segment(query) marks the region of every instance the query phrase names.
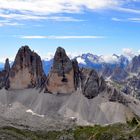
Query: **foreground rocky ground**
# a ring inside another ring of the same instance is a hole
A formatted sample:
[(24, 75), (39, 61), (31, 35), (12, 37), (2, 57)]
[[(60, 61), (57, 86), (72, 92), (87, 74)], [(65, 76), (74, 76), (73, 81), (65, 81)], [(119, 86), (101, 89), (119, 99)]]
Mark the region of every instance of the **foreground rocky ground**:
[[(19, 125), (29, 126), (33, 130), (57, 130), (64, 129), (70, 127), (73, 121), (78, 125), (89, 125), (98, 124), (103, 125), (115, 123), (126, 123), (127, 119), (131, 120), (135, 115), (140, 117), (140, 102), (130, 96), (125, 96), (124, 95), (122, 99), (121, 96), (117, 96), (111, 95), (111, 99), (108, 93), (103, 93), (92, 99), (87, 99), (80, 91), (72, 94), (66, 95), (58, 95), (50, 94), (39, 92), (35, 89), (13, 90), (8, 91), (3, 89), (4, 90), (0, 90), (0, 127), (7, 126), (21, 126)], [(119, 102), (114, 100), (117, 98)]]
[(19, 129), (12, 127), (4, 127), (0, 128), (0, 140), (140, 140), (140, 126), (139, 121), (135, 118), (133, 118), (131, 122), (127, 122), (127, 124), (122, 124), (120, 123), (106, 126), (102, 126), (96, 125), (92, 127), (93, 126), (78, 126), (67, 130), (55, 131), (32, 131), (25, 129)]

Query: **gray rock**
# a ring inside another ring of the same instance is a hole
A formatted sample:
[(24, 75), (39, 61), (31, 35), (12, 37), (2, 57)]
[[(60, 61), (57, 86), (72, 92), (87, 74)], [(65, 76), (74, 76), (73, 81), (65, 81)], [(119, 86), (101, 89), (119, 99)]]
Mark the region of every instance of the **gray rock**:
[(139, 56), (135, 56), (132, 60), (128, 67), (128, 71), (135, 73), (136, 73), (140, 72), (140, 54)]
[(78, 83), (78, 77), (77, 79), (78, 71), (78, 66), (76, 62), (72, 62), (67, 55), (64, 49), (60, 47), (58, 47), (55, 54), (52, 68), (47, 77), (46, 87), (45, 92), (56, 93), (71, 93), (75, 91), (77, 87)]
[(10, 71), (10, 65), (8, 57), (5, 62), (4, 70), (8, 72)]
[(46, 88), (45, 92), (56, 93), (71, 93), (75, 91), (79, 88), (82, 89), (82, 93), (88, 98), (90, 99), (95, 97), (96, 96), (101, 92), (105, 90), (106, 86), (105, 82), (102, 76), (100, 78), (95, 70), (83, 68), (81, 70), (79, 67), (76, 59), (72, 60), (70, 60), (66, 54), (65, 50), (63, 48), (59, 47), (56, 51), (52, 68), (48, 76), (47, 77)]
[(129, 102), (130, 101), (128, 101), (124, 98), (123, 93), (122, 93), (116, 89), (112, 87), (108, 87), (107, 92), (108, 90), (109, 97), (109, 101), (114, 102), (118, 102), (122, 104), (127, 106)]
[(64, 49), (60, 47), (58, 47), (55, 54), (53, 63), (52, 70), (54, 72), (59, 74), (57, 75), (63, 76), (63, 74), (65, 74), (69, 73), (72, 69), (73, 68), (71, 60), (69, 58), (66, 53)]
[(24, 46), (20, 48), (17, 54), (9, 75), (9, 85), (11, 89), (21, 89), (35, 87), (39, 88), (42, 87), (45, 82), (46, 78), (46, 77), (43, 70), (42, 63), (40, 56), (33, 51), (32, 52), (28, 46)]
[(99, 77), (96, 71), (95, 71), (91, 69), (87, 69), (83, 68), (81, 71), (81, 79), (82, 83), (81, 85), (82, 91), (85, 96), (90, 99), (96, 97), (101, 91), (102, 93), (103, 89), (104, 91), (106, 86), (104, 81), (102, 77), (100, 79)]
[(128, 76), (129, 75), (127, 71), (120, 67), (116, 67), (114, 70), (112, 76), (111, 74), (111, 78), (112, 80), (117, 82), (124, 81)]
[(77, 60), (75, 58), (73, 61), (72, 59), (72, 63), (74, 72), (74, 82), (75, 88), (76, 90), (79, 86), (80, 88), (81, 78), (80, 71)]
[(9, 86), (9, 81), (8, 77), (9, 77), (10, 68), (9, 59), (7, 58), (5, 62), (5, 66), (3, 71), (0, 71), (0, 89), (5, 88), (7, 89)]

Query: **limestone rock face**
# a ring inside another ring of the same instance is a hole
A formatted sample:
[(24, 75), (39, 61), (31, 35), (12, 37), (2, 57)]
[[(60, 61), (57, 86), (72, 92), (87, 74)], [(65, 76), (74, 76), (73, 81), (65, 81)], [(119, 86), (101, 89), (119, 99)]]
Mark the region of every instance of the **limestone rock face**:
[(140, 54), (139, 56), (135, 56), (132, 60), (128, 67), (128, 70), (131, 72), (136, 73), (140, 72)]
[(82, 92), (86, 97), (90, 99), (96, 97), (98, 94), (104, 90), (105, 90), (106, 86), (105, 82), (102, 77), (100, 78), (97, 73), (97, 72), (92, 69), (88, 69), (84, 68), (81, 70), (81, 79), (82, 85), (81, 83)]
[(8, 57), (5, 62), (4, 70), (8, 72), (10, 71), (10, 67), (9, 60)]
[(104, 77), (108, 77), (113, 73), (113, 69), (107, 64), (104, 64), (102, 68), (101, 73)]
[(140, 99), (140, 75), (138, 74), (139, 75), (135, 75), (127, 79), (125, 84), (124, 87), (123, 92), (127, 94), (129, 94), (137, 98), (138, 99)]
[(113, 87), (107, 86), (107, 91), (109, 99), (109, 101), (114, 102), (118, 102), (123, 104), (126, 105), (130, 102), (128, 101), (124, 98), (123, 93), (122, 93), (115, 88)]
[(55, 93), (72, 93), (78, 89), (79, 88), (85, 96), (86, 97), (90, 99), (95, 97), (96, 96), (106, 88), (106, 85), (104, 80), (103, 77), (99, 77), (96, 71), (89, 69), (84, 68), (80, 69), (79, 67), (76, 59), (72, 60), (70, 60), (66, 54), (65, 50), (63, 48), (59, 47), (56, 52), (54, 58), (54, 60), (52, 68), (48, 76), (47, 77), (46, 88), (46, 92)]
[[(26, 88), (41, 87), (45, 81), (45, 75), (42, 66), (41, 58), (34, 52), (30, 50), (28, 46), (24, 46), (20, 48), (17, 54), (13, 65), (10, 71), (9, 78), (10, 89), (22, 89)], [(8, 66), (6, 66), (6, 69), (8, 69)]]
[(4, 69), (3, 71), (0, 71), (0, 89), (5, 88), (7, 89), (9, 86), (9, 80), (8, 80), (10, 69), (9, 59), (6, 59)]
[(75, 91), (76, 89), (75, 85), (76, 81), (75, 77), (74, 79), (75, 73), (75, 69), (73, 67), (75, 64), (70, 60), (66, 54), (65, 50), (63, 48), (59, 47), (58, 47), (54, 57), (54, 60), (52, 68), (47, 78), (46, 92), (47, 91), (51, 93), (71, 93)]
[(81, 73), (79, 68), (78, 63), (76, 59), (72, 60), (72, 63), (74, 71), (74, 81), (75, 89), (78, 89), (81, 85)]
[(117, 66), (114, 70), (112, 76), (111, 74), (111, 79), (117, 82), (124, 81), (128, 76), (129, 75), (127, 71), (122, 68), (118, 67)]

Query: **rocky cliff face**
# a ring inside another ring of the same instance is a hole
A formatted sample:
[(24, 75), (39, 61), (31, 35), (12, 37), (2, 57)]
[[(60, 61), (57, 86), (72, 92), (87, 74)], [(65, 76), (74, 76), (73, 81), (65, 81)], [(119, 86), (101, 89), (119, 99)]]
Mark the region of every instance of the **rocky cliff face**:
[(6, 59), (4, 69), (3, 71), (0, 71), (0, 89), (4, 88), (8, 89), (9, 85), (9, 78), (8, 80), (9, 76), (10, 68), (9, 59)]
[(96, 71), (89, 69), (84, 68), (80, 69), (76, 60), (73, 60), (71, 61), (66, 54), (65, 50), (63, 48), (59, 47), (56, 52), (55, 55), (53, 65), (51, 70), (48, 76), (47, 81), (46, 92), (55, 93), (71, 93), (75, 91), (79, 88), (86, 97), (90, 99), (95, 97), (96, 96), (105, 89), (106, 85), (104, 80), (101, 76), (101, 79), (96, 72)]
[(128, 70), (131, 72), (136, 73), (140, 72), (140, 54), (139, 56), (135, 56), (132, 60), (128, 67)]
[(100, 73), (101, 73), (101, 75), (105, 78), (111, 76), (111, 75), (113, 72), (114, 68), (110, 67), (108, 64), (104, 64)]
[(89, 99), (91, 99), (97, 96), (104, 91), (107, 90), (107, 86), (103, 78), (98, 75), (96, 71), (92, 69), (80, 68), (79, 67), (76, 59), (72, 60), (70, 60), (66, 53), (64, 49), (60, 47), (57, 48), (54, 58), (53, 65), (47, 77), (47, 79), (44, 73), (40, 56), (33, 51), (32, 52), (28, 46), (24, 46), (19, 49), (12, 67), (10, 69), (9, 61), (7, 58), (5, 65), (5, 69), (1, 72), (0, 73), (0, 88), (6, 87), (4, 88), (9, 89), (18, 89), (35, 88), (40, 88), (45, 89), (45, 92), (61, 94), (62, 93), (68, 94), (69, 93), (73, 93), (79, 89), (83, 95)]
[(10, 72), (10, 68), (9, 59), (7, 58), (5, 62), (4, 70), (7, 72)]
[(81, 85), (82, 91), (85, 96), (90, 99), (95, 97), (104, 90), (105, 90), (106, 86), (105, 82), (103, 78), (98, 76), (97, 72), (91, 69), (87, 69), (83, 68), (81, 71), (81, 83), (82, 83)]
[(124, 93), (129, 94), (133, 96), (138, 99), (140, 99), (140, 78), (139, 74), (128, 78), (127, 79), (124, 84), (124, 86), (122, 90)]
[[(59, 47), (56, 52), (54, 58), (54, 60), (52, 68), (47, 78), (46, 92), (47, 91), (51, 93), (71, 93), (75, 91), (77, 87), (77, 83), (75, 74), (78, 69), (78, 65), (74, 62), (71, 61), (66, 54), (65, 50), (63, 48)], [(77, 67), (77, 68), (75, 67), (76, 65)]]
[[(9, 85), (10, 89), (20, 89), (29, 88), (38, 87), (42, 87), (42, 86), (45, 81), (45, 75), (42, 66), (41, 58), (34, 52), (30, 50), (28, 46), (24, 46), (20, 48), (17, 54), (13, 65), (10, 71), (9, 76)], [(8, 66), (6, 66), (6, 69), (8, 69)]]
[(132, 96), (138, 99), (140, 99), (140, 73), (139, 75), (140, 71), (140, 54), (139, 56), (135, 56), (125, 68), (117, 67), (114, 69), (112, 76), (111, 74), (111, 79), (113, 83), (114, 81), (114, 85), (119, 85), (119, 87), (122, 92)]
[(112, 80), (117, 82), (124, 81), (125, 81), (129, 74), (128, 73), (126, 70), (120, 67), (116, 67), (113, 72), (111, 76), (111, 78)]

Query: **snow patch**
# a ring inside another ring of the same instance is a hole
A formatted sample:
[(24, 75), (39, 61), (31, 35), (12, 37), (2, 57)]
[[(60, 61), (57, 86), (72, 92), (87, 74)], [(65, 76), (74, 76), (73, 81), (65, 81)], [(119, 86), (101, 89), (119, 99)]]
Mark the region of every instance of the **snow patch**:
[(78, 57), (77, 60), (79, 64), (86, 64), (85, 60), (80, 57)]
[(32, 113), (30, 114), (40, 117), (44, 117), (44, 115), (40, 115), (34, 112), (30, 109), (26, 110), (27, 113)]

